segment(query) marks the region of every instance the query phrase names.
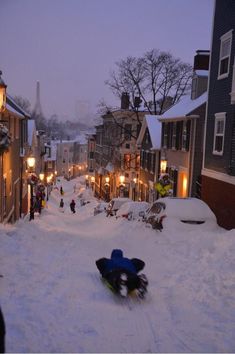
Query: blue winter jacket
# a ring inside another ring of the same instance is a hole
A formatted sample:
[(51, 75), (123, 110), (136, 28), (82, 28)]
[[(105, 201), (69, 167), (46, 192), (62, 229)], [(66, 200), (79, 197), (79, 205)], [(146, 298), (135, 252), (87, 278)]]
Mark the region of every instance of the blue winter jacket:
[(112, 252), (111, 257), (111, 259), (106, 259), (105, 266), (105, 273), (107, 273), (116, 269), (124, 269), (134, 273), (137, 273), (136, 269), (134, 265), (130, 259), (123, 257), (123, 253), (122, 250), (118, 249), (114, 249)]

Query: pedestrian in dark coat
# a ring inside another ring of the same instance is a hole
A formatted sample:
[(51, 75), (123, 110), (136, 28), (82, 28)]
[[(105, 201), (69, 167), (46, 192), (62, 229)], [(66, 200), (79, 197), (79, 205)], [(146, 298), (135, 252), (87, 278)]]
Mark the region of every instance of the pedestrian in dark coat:
[(62, 186), (60, 188), (60, 194), (63, 195), (64, 195), (64, 192)]
[(71, 212), (75, 213), (75, 208), (76, 204), (74, 200), (72, 200), (70, 204), (70, 206)]
[(60, 207), (63, 208), (64, 206), (64, 202), (62, 198), (61, 197), (60, 203)]
[(5, 323), (4, 318), (0, 307), (0, 353), (5, 353), (5, 331), (6, 333), (5, 327)]
[(35, 210), (34, 205), (31, 205), (30, 208), (30, 216), (29, 221), (34, 220), (34, 214)]

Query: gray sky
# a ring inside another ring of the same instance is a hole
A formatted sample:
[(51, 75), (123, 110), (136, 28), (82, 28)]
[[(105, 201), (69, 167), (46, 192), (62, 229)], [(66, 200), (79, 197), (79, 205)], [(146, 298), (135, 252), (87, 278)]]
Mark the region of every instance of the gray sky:
[(156, 48), (162, 51), (169, 51), (175, 56), (192, 65), (196, 49), (210, 49), (214, 0), (208, 0), (0, 0), (0, 36), (1, 40), (0, 57), (0, 68), (3, 72), (3, 78), (8, 86), (8, 92), (13, 95), (19, 95), (28, 99), (34, 107), (36, 97), (36, 80), (40, 81), (41, 95), (41, 102), (44, 114), (49, 117), (54, 113), (72, 120), (80, 101), (89, 102), (91, 109), (95, 112), (97, 103), (103, 98), (107, 104), (119, 105), (118, 101), (104, 82), (109, 76), (109, 72), (116, 67), (114, 63), (129, 56), (142, 56), (146, 51)]

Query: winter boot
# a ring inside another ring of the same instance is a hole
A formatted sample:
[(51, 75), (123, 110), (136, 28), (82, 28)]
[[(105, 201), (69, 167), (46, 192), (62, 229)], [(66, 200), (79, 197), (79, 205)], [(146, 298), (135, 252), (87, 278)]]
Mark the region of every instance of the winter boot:
[(128, 293), (128, 291), (127, 282), (128, 278), (126, 273), (122, 273), (120, 274), (119, 283), (119, 292), (118, 290), (119, 294), (123, 297), (126, 297)]
[(138, 297), (143, 299), (144, 298), (147, 291), (148, 282), (147, 278), (145, 274), (141, 274), (140, 276), (139, 274), (139, 284), (137, 289), (137, 293)]

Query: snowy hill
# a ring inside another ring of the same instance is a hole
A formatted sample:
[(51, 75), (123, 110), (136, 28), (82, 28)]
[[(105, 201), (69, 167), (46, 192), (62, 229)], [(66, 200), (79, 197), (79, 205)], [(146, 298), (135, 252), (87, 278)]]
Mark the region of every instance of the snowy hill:
[[(6, 340), (6, 352), (167, 352), (235, 352), (235, 230), (227, 231), (220, 228), (212, 233), (191, 231), (184, 233), (159, 232), (147, 227), (142, 222), (123, 219), (107, 218), (105, 214), (93, 215), (93, 209), (98, 202), (92, 195), (91, 190), (85, 190), (84, 180), (80, 178), (75, 181), (62, 181), (66, 210), (63, 214), (59, 211), (60, 191), (54, 188), (47, 206), (40, 216), (36, 215), (34, 221), (22, 220), (13, 226), (0, 226), (0, 272), (3, 276), (0, 280), (0, 302), (5, 318), (7, 331)], [(109, 257), (113, 248), (122, 248), (125, 256), (142, 258), (146, 263), (144, 272), (149, 278), (149, 292), (145, 300), (129, 299), (121, 299), (112, 294), (102, 283), (95, 265), (95, 260), (102, 257)], [(82, 192), (90, 203), (80, 207), (78, 195)], [(70, 199), (76, 200), (76, 214), (72, 214), (69, 208)], [(76, 193), (73, 192), (76, 181)]]

